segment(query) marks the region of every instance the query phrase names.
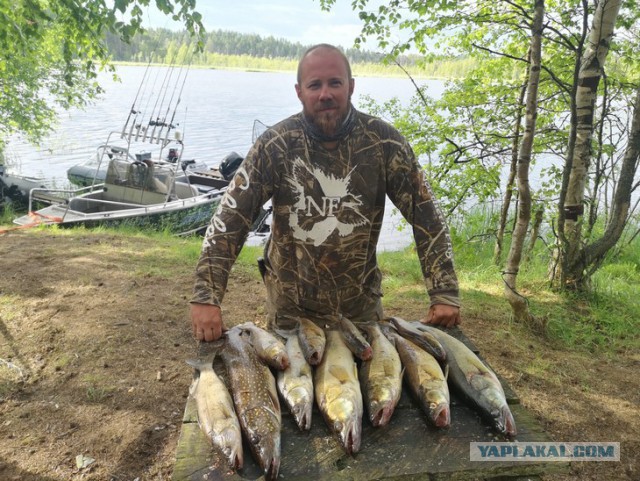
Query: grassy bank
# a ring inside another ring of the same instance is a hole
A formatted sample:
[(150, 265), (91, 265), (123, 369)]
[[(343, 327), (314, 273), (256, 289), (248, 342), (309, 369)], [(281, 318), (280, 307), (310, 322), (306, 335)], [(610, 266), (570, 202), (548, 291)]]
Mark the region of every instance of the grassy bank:
[[(558, 293), (550, 289), (546, 276), (548, 254), (542, 250), (534, 254), (530, 263), (523, 265), (518, 281), (520, 292), (528, 299), (532, 315), (545, 319), (548, 329), (546, 341), (554, 344), (557, 349), (566, 348), (583, 352), (597, 352), (613, 355), (617, 353), (637, 350), (640, 313), (640, 269), (640, 241), (636, 241), (617, 257), (606, 262), (593, 278), (593, 292), (589, 295), (578, 296)], [(462, 235), (454, 232), (454, 250), (463, 301), (463, 315), (467, 318), (480, 318), (509, 332), (513, 329), (523, 329), (513, 323), (509, 304), (504, 297), (501, 267), (493, 264), (493, 243), (491, 238)], [(385, 310), (407, 305), (414, 305), (423, 310), (427, 304), (424, 285), (414, 248), (410, 247), (402, 251), (380, 253), (379, 260), (384, 277), (383, 284)], [(175, 265), (195, 266), (199, 254), (201, 238), (177, 238), (161, 233), (143, 233), (132, 230), (109, 230), (109, 234), (126, 238), (151, 237), (164, 247), (162, 256), (153, 250), (141, 253), (147, 261), (147, 270), (140, 275), (170, 272)], [(261, 247), (244, 247), (234, 269), (259, 280), (255, 261), (262, 253)], [(75, 230), (54, 228), (46, 229), (61, 236), (74, 236)], [(8, 217), (1, 220), (8, 228)], [(95, 229), (96, 236), (105, 230)], [(92, 233), (81, 228), (83, 235)], [(172, 256), (166, 256), (167, 248)]]

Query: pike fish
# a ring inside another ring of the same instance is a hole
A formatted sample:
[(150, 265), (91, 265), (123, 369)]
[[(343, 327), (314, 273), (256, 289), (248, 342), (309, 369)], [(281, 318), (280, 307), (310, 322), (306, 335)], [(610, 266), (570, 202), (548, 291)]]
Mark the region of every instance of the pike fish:
[(298, 334), (300, 345), (305, 358), (310, 365), (315, 366), (321, 362), (325, 349), (326, 341), (324, 331), (312, 321), (303, 317), (299, 317)]
[(280, 465), (281, 441), (281, 412), (274, 378), (268, 366), (261, 361), (250, 342), (248, 333), (237, 326), (226, 332), (227, 339), (221, 355), (227, 371), (236, 412), (245, 438), (249, 444), (254, 457), (263, 471), (265, 479), (272, 480), (277, 478)]
[(352, 321), (341, 315), (338, 316), (340, 330), (348, 347), (356, 357), (364, 361), (370, 360), (373, 353), (370, 345), (359, 330)]
[(385, 426), (389, 421), (401, 396), (402, 388), (402, 367), (399, 355), (395, 347), (382, 333), (377, 323), (362, 325), (372, 349), (372, 357), (360, 365), (360, 379), (364, 399), (371, 423), (375, 426)]
[(260, 359), (276, 370), (284, 370), (289, 364), (289, 360), (285, 346), (276, 336), (250, 322), (246, 322), (237, 326), (242, 330), (249, 333), (249, 341), (254, 348)]
[(490, 421), (497, 431), (509, 437), (515, 437), (517, 433), (515, 421), (506, 400), (505, 394), (500, 382), (494, 372), (487, 367), (466, 345), (454, 337), (440, 330), (430, 326), (422, 325), (421, 329), (427, 330), (437, 337), (446, 350), (449, 368), (449, 379), (452, 384), (463, 396), (469, 402), (477, 408), (482, 415)]
[(446, 359), (446, 352), (441, 343), (431, 332), (419, 329), (416, 325), (398, 317), (392, 317), (387, 319), (400, 335), (405, 338), (410, 340), (417, 345), (429, 353), (439, 361), (443, 363)]
[(329, 426), (337, 435), (347, 454), (358, 453), (361, 443), (363, 405), (362, 396), (358, 379), (357, 368), (352, 353), (346, 345), (340, 332), (332, 330), (326, 333), (327, 346), (321, 362), (315, 370), (314, 383), (316, 400), (325, 420)]
[(242, 437), (239, 422), (233, 407), (233, 402), (226, 386), (213, 369), (214, 354), (206, 359), (186, 360), (196, 371), (197, 375), (192, 382), (189, 392), (191, 397), (196, 401), (198, 420), (200, 427), (213, 444), (220, 449), (226, 458), (231, 469), (241, 469), (243, 465), (243, 458)]
[(424, 412), (428, 415), (430, 421), (437, 427), (443, 428), (450, 426), (450, 399), (446, 376), (435, 358), (429, 353), (411, 341), (398, 334), (395, 330), (387, 328), (384, 333), (394, 344), (398, 352), (406, 374), (407, 383)]
[(311, 367), (306, 360), (302, 352), (296, 331), (277, 331), (277, 333), (286, 339), (286, 346), (288, 357), (290, 361), (289, 365), (285, 370), (277, 372), (277, 386), (279, 391), (290, 410), (298, 426), (302, 430), (309, 430), (311, 426), (314, 397), (313, 380)]

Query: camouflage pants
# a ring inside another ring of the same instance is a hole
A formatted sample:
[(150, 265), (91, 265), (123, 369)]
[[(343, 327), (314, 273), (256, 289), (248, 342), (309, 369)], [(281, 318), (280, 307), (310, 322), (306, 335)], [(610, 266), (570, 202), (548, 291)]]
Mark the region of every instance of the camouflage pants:
[[(266, 304), (267, 320), (269, 328), (290, 329), (296, 326), (298, 317), (304, 317), (325, 328), (330, 327), (337, 322), (337, 315), (341, 314), (356, 324), (365, 322), (381, 320), (384, 316), (380, 296), (365, 293), (358, 289), (358, 294), (351, 297), (340, 305), (330, 302), (321, 302), (302, 299), (295, 300), (287, 294), (272, 272), (266, 271), (263, 276), (267, 294)], [(332, 295), (328, 293), (326, 298), (331, 299)]]

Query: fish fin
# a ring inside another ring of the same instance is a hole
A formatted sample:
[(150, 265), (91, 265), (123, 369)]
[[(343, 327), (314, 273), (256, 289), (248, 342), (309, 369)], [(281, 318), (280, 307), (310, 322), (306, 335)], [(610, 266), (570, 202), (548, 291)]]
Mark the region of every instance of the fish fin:
[(296, 336), (297, 334), (298, 329), (297, 328), (289, 329), (290, 330), (274, 328), (274, 332), (277, 334), (281, 337), (285, 339), (287, 339), (293, 336)]

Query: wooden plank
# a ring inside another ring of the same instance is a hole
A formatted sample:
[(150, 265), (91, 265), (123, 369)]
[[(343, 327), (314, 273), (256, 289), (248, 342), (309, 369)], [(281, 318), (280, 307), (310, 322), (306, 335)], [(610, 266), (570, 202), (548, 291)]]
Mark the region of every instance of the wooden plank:
[[(374, 428), (364, 415), (361, 451), (352, 457), (346, 454), (335, 436), (327, 427), (319, 411), (314, 408), (312, 429), (308, 432), (300, 432), (283, 402), (281, 462), (279, 480), (286, 481), (316, 480), (321, 481), (368, 481), (512, 479), (523, 477), (530, 479), (543, 474), (567, 472), (569, 463), (551, 462), (470, 462), (470, 442), (504, 441), (476, 412), (451, 394), (451, 428), (443, 430), (432, 427), (409, 393), (405, 389), (390, 424), (381, 428)], [(172, 481), (218, 480), (225, 481), (255, 480), (262, 475), (258, 466), (253, 460), (248, 445), (244, 446), (244, 468), (236, 473), (229, 472), (220, 456), (199, 429), (194, 401), (189, 398), (186, 406)], [(515, 398), (515, 402), (509, 401), (518, 431), (517, 442), (552, 441), (535, 419)], [(222, 374), (221, 365), (215, 364), (216, 370)]]

